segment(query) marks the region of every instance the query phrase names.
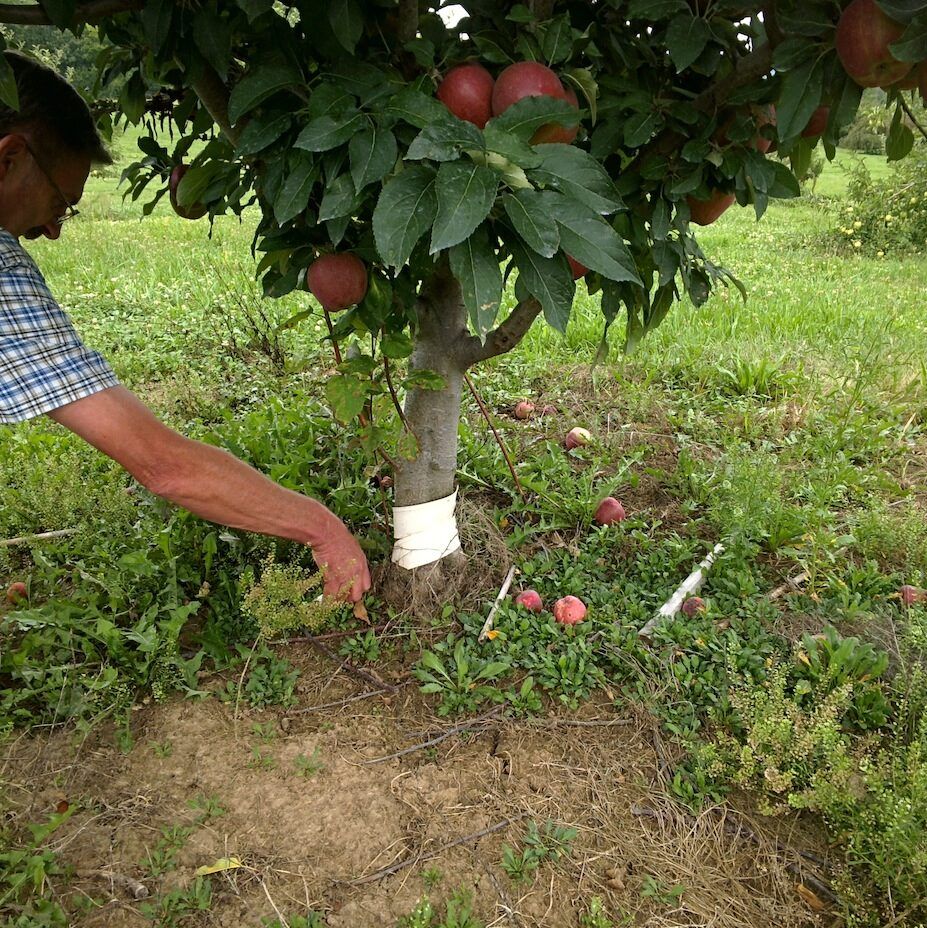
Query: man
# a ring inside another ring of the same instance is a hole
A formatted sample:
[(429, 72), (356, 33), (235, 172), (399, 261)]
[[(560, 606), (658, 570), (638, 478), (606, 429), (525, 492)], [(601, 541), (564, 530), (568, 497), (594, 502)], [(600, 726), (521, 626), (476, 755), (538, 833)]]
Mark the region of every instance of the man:
[(82, 344), (66, 314), (58, 307), (35, 263), (19, 243), (20, 237), (59, 239), (64, 221), (74, 215), (92, 164), (112, 162), (97, 132), (89, 110), (79, 94), (56, 73), (17, 53), (4, 53), (16, 76), (20, 104), (18, 112), (0, 104), (0, 423), (13, 423), (46, 414), (115, 460), (149, 490), (202, 517), (228, 526), (307, 543), (325, 578), (325, 594), (357, 603), (371, 584), (365, 555), (345, 525), (320, 502), (283, 488), (223, 450), (181, 436), (161, 423), (135, 395), (121, 385), (103, 357)]

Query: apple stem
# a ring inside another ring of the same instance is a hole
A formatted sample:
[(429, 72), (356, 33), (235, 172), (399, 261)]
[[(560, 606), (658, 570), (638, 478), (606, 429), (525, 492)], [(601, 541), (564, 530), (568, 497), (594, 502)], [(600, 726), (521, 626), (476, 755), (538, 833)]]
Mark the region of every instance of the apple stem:
[(482, 642), (486, 640), (490, 631), (493, 626), (495, 616), (513, 581), (516, 572), (516, 568), (513, 564), (510, 568), (487, 618), (478, 637), (478, 641)]

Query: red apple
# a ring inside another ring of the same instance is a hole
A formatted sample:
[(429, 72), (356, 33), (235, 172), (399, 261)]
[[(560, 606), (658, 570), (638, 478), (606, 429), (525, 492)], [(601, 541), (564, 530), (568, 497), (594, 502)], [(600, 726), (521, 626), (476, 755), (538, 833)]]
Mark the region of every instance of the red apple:
[(595, 521), (599, 524), (605, 526), (622, 521), (626, 518), (626, 513), (624, 508), (620, 501), (613, 497), (607, 497), (601, 501), (596, 510), (594, 516)]
[(708, 200), (699, 200), (690, 195), (686, 199), (690, 212), (690, 221), (699, 225), (705, 226), (711, 224), (733, 204), (735, 200), (734, 194), (727, 194), (719, 190), (714, 190)]
[(773, 148), (776, 140), (763, 135), (759, 130), (768, 125), (775, 127), (777, 123), (777, 113), (774, 103), (761, 106), (754, 105), (750, 108), (756, 122), (757, 134), (752, 141), (754, 149), (765, 154)]
[(697, 596), (693, 596), (686, 599), (681, 606), (682, 613), (688, 617), (693, 617), (706, 611), (706, 606), (704, 600)]
[(15, 605), (21, 601), (27, 599), (28, 593), (27, 587), (25, 583), (21, 581), (16, 581), (11, 583), (6, 592), (6, 599), (8, 603)]
[(519, 593), (515, 599), (515, 604), (523, 607), (530, 611), (538, 613), (543, 610), (543, 603), (539, 594), (534, 589), (528, 589)]
[(892, 55), (889, 46), (900, 38), (904, 30), (904, 26), (886, 15), (873, 0), (854, 0), (843, 11), (837, 26), (835, 40), (837, 54), (848, 75), (859, 85), (865, 87), (888, 86), (902, 79), (912, 68), (911, 62), (898, 62)]
[(556, 406), (550, 405), (545, 405), (542, 410), (542, 416), (552, 415), (556, 415), (558, 411)]
[(557, 600), (552, 609), (556, 621), (561, 624), (568, 625), (574, 625), (582, 622), (587, 613), (587, 609), (585, 605), (579, 598), (570, 595)]
[(918, 588), (907, 584), (900, 588), (898, 594), (903, 604), (907, 607), (922, 601), (927, 598), (927, 594)]
[(492, 100), (495, 81), (490, 73), (480, 64), (472, 62), (457, 66), (448, 71), (437, 90), (437, 98), (458, 118), (471, 122), (482, 130), (492, 115)]
[(584, 277), (589, 269), (569, 255), (566, 255), (572, 274), (574, 280)]
[(812, 138), (816, 138), (821, 136), (824, 132), (826, 128), (830, 113), (830, 106), (822, 105), (817, 108), (812, 115), (806, 127), (801, 133), (801, 137)]
[(177, 197), (177, 190), (182, 179), (190, 166), (179, 163), (171, 172), (169, 180), (169, 200), (176, 214), (182, 218), (192, 220), (196, 220), (203, 217), (208, 211), (208, 207), (201, 203), (196, 203), (186, 206), (180, 206)]
[(515, 417), (520, 420), (527, 420), (535, 413), (535, 405), (529, 401), (521, 401), (515, 405), (514, 413)]
[(564, 441), (564, 446), (568, 451), (578, 447), (584, 446), (590, 442), (592, 437), (589, 431), (580, 427), (575, 427), (568, 432)]
[[(578, 109), (578, 101), (574, 91), (565, 88), (556, 73), (538, 62), (527, 61), (514, 63), (502, 71), (495, 83), (492, 96), (492, 115), (499, 116), (515, 103), (529, 96), (549, 96), (568, 101)], [(556, 142), (571, 143), (576, 136), (579, 126), (568, 128), (557, 123), (553, 123), (540, 127), (531, 139), (533, 144)]]
[(364, 297), (367, 291), (368, 282), (366, 266), (356, 255), (349, 253), (324, 254), (313, 262), (305, 275), (308, 288), (326, 310), (331, 312), (345, 309), (360, 302)]

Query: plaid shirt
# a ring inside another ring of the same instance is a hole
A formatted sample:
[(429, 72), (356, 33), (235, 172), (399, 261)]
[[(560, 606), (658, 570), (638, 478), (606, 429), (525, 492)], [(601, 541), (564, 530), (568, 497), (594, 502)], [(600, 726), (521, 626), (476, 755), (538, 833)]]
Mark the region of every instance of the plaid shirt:
[(34, 417), (118, 384), (115, 374), (102, 356), (84, 346), (68, 317), (55, 301), (35, 262), (10, 233), (0, 228), (0, 423), (13, 423)]

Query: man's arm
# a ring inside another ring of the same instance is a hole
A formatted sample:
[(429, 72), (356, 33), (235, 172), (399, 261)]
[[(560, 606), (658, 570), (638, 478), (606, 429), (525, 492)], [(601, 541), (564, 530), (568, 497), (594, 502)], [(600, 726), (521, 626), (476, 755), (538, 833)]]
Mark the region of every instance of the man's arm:
[(120, 386), (107, 389), (51, 411), (50, 417), (81, 437), (121, 465), (146, 488), (205, 519), (232, 527), (302, 542), (311, 546), (314, 558), (325, 574), (325, 594), (358, 602), (371, 583), (365, 555), (342, 521), (318, 501), (284, 488), (225, 451), (185, 437), (166, 427), (132, 392)]

